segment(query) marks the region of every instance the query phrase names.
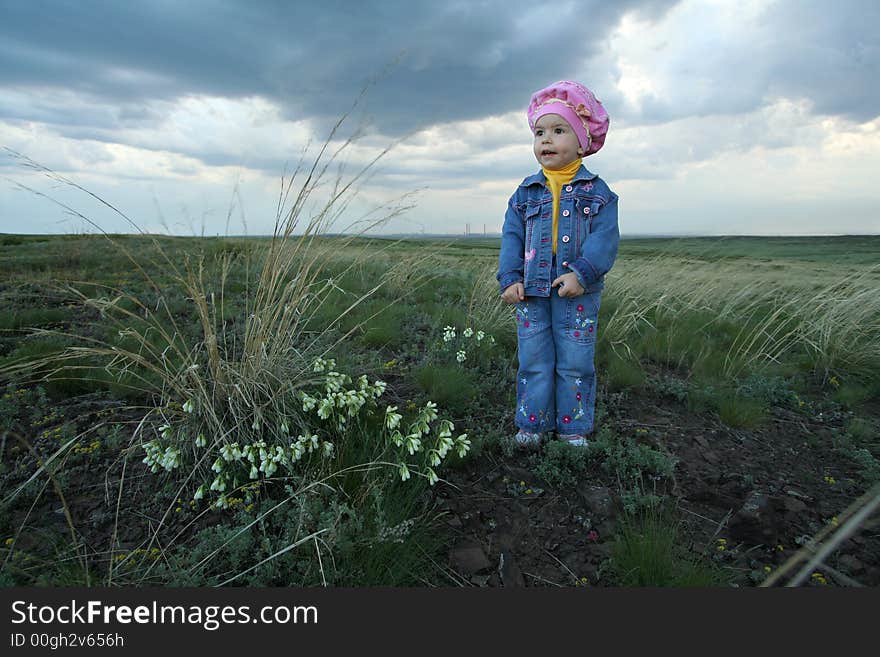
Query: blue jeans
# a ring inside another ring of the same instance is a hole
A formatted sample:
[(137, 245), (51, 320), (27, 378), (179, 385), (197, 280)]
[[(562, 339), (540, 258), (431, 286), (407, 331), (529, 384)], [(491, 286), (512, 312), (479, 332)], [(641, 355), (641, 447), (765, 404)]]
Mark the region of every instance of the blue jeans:
[[(516, 305), (519, 369), (517, 375), (517, 406), (515, 423), (518, 428), (530, 432), (547, 432), (556, 430), (559, 434), (590, 434), (593, 429), (596, 388), (594, 356), (601, 291), (588, 293), (575, 297), (558, 297), (558, 287), (552, 289), (549, 297), (528, 296)], [(551, 271), (556, 271), (555, 257)]]

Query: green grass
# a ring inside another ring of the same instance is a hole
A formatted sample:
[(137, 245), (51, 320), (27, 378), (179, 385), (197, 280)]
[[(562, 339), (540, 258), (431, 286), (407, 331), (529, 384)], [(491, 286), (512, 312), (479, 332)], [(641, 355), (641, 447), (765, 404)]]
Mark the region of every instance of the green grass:
[(761, 401), (732, 392), (723, 392), (717, 400), (718, 414), (723, 423), (733, 428), (742, 428), (746, 429), (755, 428), (767, 420), (767, 408)]
[(649, 507), (634, 515), (619, 518), (611, 555), (610, 570), (615, 584), (626, 587), (707, 587), (723, 585), (726, 579), (721, 571), (693, 555), (689, 555), (680, 543), (680, 536), (677, 523), (671, 514)]
[[(623, 240), (616, 269), (609, 275), (601, 310), (597, 362), (602, 391), (646, 390), (736, 428), (749, 429), (766, 422), (772, 407), (809, 410), (817, 397), (845, 418), (859, 412), (834, 438), (834, 448), (850, 459), (861, 482), (880, 481), (880, 457), (874, 401), (880, 393), (880, 365), (872, 345), (880, 340), (875, 326), (845, 306), (833, 306), (848, 290), (826, 294), (830, 320), (820, 327), (811, 306), (772, 315), (779, 297), (820, 292), (845, 271), (866, 292), (880, 285), (880, 238)], [(391, 245), (387, 239), (363, 239), (354, 248), (376, 256), (343, 273), (349, 254), (327, 264), (337, 286), (311, 320), (304, 338), (328, 344), (352, 328), (350, 338), (336, 346), (340, 360), (373, 379), (389, 374), (388, 404), (431, 398), (456, 424), (456, 432), (471, 432), (473, 460), (480, 446), (495, 453), (509, 443), (505, 428), (514, 407), (513, 378), (516, 368), (515, 326), (505, 313), (473, 304), (497, 291), (487, 271), (497, 264), (498, 240), (418, 240)], [(427, 510), (430, 490), (423, 481), (400, 483), (392, 472), (390, 477), (358, 472), (331, 482), (333, 493), (312, 496), (296, 508), (273, 514), (235, 538), (205, 569), (188, 578), (183, 573), (254, 519), (243, 512), (218, 513), (201, 532), (192, 531), (181, 543), (168, 545), (145, 580), (147, 561), (120, 575), (119, 583), (215, 584), (317, 529), (328, 529), (323, 574), (317, 567), (314, 541), (272, 560), (236, 583), (256, 585), (322, 584), (402, 586), (447, 583), (431, 563), (442, 563), (444, 535)], [(178, 323), (175, 339), (186, 349), (201, 349), (201, 332), (191, 303), (156, 257), (155, 247), (143, 237), (117, 236), (117, 246), (101, 237), (0, 236), (1, 305), (0, 363), (55, 354), (73, 342), (60, 336), (25, 337), (22, 329), (59, 325), (131, 350), (144, 345), (92, 310), (67, 309), (52, 286), (63, 280), (92, 281), (78, 286), (87, 295), (112, 298), (117, 293), (99, 284), (124, 289), (140, 298), (151, 313), (165, 303)], [(649, 435), (624, 436), (601, 429), (589, 450), (578, 450), (555, 441), (529, 463), (551, 487), (570, 487), (593, 475), (618, 483), (623, 512), (612, 560), (615, 583), (629, 586), (708, 586), (723, 582), (715, 570), (681, 548), (681, 529), (673, 515), (657, 512), (676, 464)], [(205, 292), (219, 294), (219, 268), (213, 258), (231, 258), (221, 319), (228, 322), (230, 353), (240, 350), (244, 324), (252, 309), (245, 298), (268, 241), (258, 238), (157, 238), (174, 263), (206, 254)], [(131, 372), (120, 380), (102, 368), (87, 372), (87, 380), (44, 382), (46, 399), (27, 399), (43, 413), (80, 394), (100, 391), (114, 400), (150, 404), (155, 400), (124, 385), (139, 385)], [(382, 427), (365, 425), (350, 428), (336, 466), (369, 461), (382, 453), (374, 439)], [(85, 575), (64, 544), (44, 554), (44, 583), (81, 583)], [(468, 358), (462, 365), (441, 338), (444, 326), (481, 328), (498, 340), (495, 348), (455, 342), (455, 348), (467, 348)], [(346, 317), (332, 333), (325, 330), (354, 300), (378, 283), (391, 265), (413, 256), (431, 265), (404, 271)], [(794, 342), (778, 352), (745, 338), (770, 335), (779, 326), (801, 330)], [(129, 248), (143, 260), (159, 289), (149, 286), (116, 246)], [(143, 484), (151, 497), (165, 501), (171, 481), (147, 474)], [(124, 298), (117, 307), (137, 314), (124, 325), (145, 328), (144, 308)], [(134, 497), (123, 502), (149, 518), (164, 512)], [(854, 318), (845, 339), (819, 329), (836, 326), (835, 318)], [(24, 427), (33, 421), (25, 403), (7, 414)], [(280, 486), (259, 503), (275, 504), (286, 495)], [(102, 452), (128, 446), (128, 435), (120, 436)], [(146, 342), (162, 353), (166, 345), (152, 332)], [(22, 571), (14, 582), (31, 585), (35, 579)], [(436, 277), (420, 287), (412, 282), (428, 275)], [(295, 358), (300, 342), (282, 358)], [(752, 303), (749, 295), (773, 291)], [(52, 559), (66, 564), (53, 571)]]
[(16, 330), (33, 327), (42, 327), (67, 321), (70, 317), (69, 311), (57, 308), (23, 308), (0, 311), (0, 330)]
[(469, 404), (475, 401), (479, 389), (471, 374), (464, 367), (453, 365), (434, 365), (428, 364), (417, 369), (415, 373), (416, 381), (429, 398), (444, 407), (454, 411), (466, 412)]
[(605, 380), (610, 390), (617, 391), (640, 387), (646, 382), (645, 372), (639, 362), (633, 359), (623, 359), (612, 352), (605, 363), (599, 365), (599, 377)]

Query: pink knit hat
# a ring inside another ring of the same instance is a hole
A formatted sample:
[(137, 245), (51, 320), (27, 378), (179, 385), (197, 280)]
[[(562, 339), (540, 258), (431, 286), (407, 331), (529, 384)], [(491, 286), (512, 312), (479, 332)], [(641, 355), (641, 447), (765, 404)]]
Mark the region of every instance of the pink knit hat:
[(574, 128), (586, 156), (596, 152), (603, 146), (609, 124), (609, 117), (601, 103), (589, 89), (574, 81), (559, 81), (533, 94), (527, 112), (530, 129), (534, 132), (535, 124), (540, 117), (546, 114), (559, 114)]

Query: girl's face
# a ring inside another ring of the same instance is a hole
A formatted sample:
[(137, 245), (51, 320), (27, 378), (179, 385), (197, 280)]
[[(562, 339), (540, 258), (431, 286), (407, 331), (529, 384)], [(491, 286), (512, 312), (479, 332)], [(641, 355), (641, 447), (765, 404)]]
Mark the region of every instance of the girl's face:
[(544, 168), (552, 170), (562, 168), (582, 156), (582, 151), (576, 134), (567, 121), (558, 114), (545, 114), (539, 118), (535, 125), (534, 136), (534, 153), (538, 161)]

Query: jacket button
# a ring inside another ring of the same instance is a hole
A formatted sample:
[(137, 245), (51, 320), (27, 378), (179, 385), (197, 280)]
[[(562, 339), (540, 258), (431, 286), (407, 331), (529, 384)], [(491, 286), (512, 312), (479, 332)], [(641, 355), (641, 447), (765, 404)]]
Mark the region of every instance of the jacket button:
[(568, 235), (564, 235), (561, 240), (565, 243), (569, 242), (570, 241), (570, 237)]
[(561, 264), (564, 266), (568, 266), (568, 262), (566, 261), (565, 261)]
[(566, 210), (563, 211), (563, 216), (568, 217), (570, 213), (570, 211), (566, 209)]
[(566, 192), (571, 192), (573, 188), (571, 187), (573, 186), (569, 185), (565, 187)]
[(590, 208), (588, 207), (584, 207), (583, 212), (588, 215), (590, 214)]

